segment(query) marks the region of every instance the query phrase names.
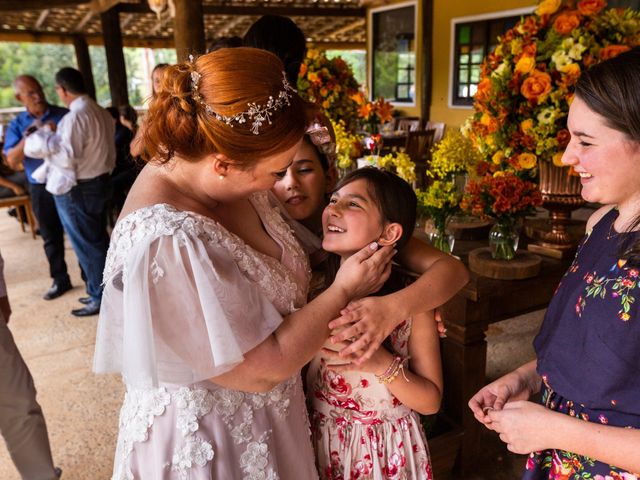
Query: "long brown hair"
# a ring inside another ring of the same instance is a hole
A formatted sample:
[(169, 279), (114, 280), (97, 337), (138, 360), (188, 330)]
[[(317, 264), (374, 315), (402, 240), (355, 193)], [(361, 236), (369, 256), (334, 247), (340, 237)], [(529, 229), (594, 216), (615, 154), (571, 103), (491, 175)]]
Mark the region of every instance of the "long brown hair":
[[(222, 49), (202, 56), (192, 61), (166, 67), (163, 77), (162, 88), (151, 102), (143, 131), (145, 158), (163, 163), (169, 161), (176, 155), (188, 161), (196, 161), (211, 153), (221, 153), (240, 166), (249, 168), (262, 158), (276, 154), (291, 148), (303, 135), (307, 120), (312, 114), (312, 107), (301, 100), (295, 92), (290, 92), (289, 104), (278, 110), (273, 111), (270, 120), (262, 124), (257, 135), (251, 131), (251, 121), (244, 123), (233, 122), (229, 125), (207, 111), (203, 101), (218, 115), (230, 117), (247, 111), (249, 104), (265, 105), (271, 97), (277, 98), (280, 92), (284, 89), (282, 64), (276, 56), (263, 50), (248, 48)], [(201, 97), (202, 102), (197, 100), (192, 83), (192, 75), (199, 76), (197, 92)]]
[[(636, 47), (613, 58), (595, 65), (581, 75), (576, 85), (576, 96), (585, 102), (589, 109), (603, 117), (609, 127), (622, 133), (640, 150), (640, 84), (638, 77), (640, 70), (640, 47)], [(627, 235), (621, 235), (619, 255), (621, 259), (626, 259), (629, 266), (640, 266), (640, 239), (637, 233), (630, 234), (640, 225), (640, 213), (628, 228)]]

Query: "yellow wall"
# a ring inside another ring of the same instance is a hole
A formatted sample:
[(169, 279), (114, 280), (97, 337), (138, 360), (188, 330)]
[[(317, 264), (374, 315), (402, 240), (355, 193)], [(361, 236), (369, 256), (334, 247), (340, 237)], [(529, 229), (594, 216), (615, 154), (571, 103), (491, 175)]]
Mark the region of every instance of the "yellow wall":
[[(433, 37), (433, 80), (432, 99), (430, 117), (432, 121), (443, 121), (449, 126), (460, 126), (471, 113), (471, 108), (449, 108), (449, 85), (451, 49), (451, 18), (480, 15), (503, 11), (530, 7), (536, 4), (536, 0), (485, 0), (481, 1), (467, 0), (434, 0)], [(418, 57), (419, 65), (421, 57)]]

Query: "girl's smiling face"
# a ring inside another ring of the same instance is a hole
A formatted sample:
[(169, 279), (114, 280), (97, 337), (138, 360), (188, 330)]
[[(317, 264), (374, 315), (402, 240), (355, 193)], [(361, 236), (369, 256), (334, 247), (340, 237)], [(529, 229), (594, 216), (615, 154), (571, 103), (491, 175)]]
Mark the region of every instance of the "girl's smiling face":
[(377, 201), (371, 194), (366, 179), (358, 179), (349, 183), (333, 193), (327, 206), (322, 215), (322, 223), (324, 236), (322, 246), (324, 250), (344, 257), (348, 257), (370, 243), (379, 239), (383, 232), (385, 225)]

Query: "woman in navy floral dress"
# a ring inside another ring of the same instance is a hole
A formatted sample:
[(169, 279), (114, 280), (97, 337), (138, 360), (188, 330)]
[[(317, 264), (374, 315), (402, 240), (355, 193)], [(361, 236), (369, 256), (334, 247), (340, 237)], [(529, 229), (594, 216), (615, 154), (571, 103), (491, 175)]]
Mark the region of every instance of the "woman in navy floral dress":
[[(634, 48), (583, 73), (576, 86), (576, 96), (570, 107), (568, 122), (571, 139), (562, 159), (564, 164), (572, 166), (581, 177), (583, 198), (606, 206), (594, 213), (587, 223), (587, 233), (570, 268), (562, 280), (550, 304), (540, 332), (533, 343), (538, 358), (481, 389), (468, 403), (476, 418), (489, 428), (498, 432), (510, 451), (529, 454), (523, 480), (637, 480), (640, 476), (640, 316), (638, 309), (640, 297), (640, 104), (640, 48)], [(542, 389), (542, 406), (526, 400)]]

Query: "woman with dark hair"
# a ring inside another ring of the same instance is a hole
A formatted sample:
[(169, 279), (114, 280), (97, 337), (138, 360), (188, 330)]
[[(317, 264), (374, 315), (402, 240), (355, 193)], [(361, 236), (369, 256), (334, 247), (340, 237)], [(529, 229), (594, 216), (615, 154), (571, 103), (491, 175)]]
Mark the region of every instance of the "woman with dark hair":
[[(523, 478), (528, 480), (553, 479), (637, 479), (640, 465), (640, 368), (637, 355), (640, 350), (640, 313), (638, 309), (640, 258), (640, 92), (638, 77), (640, 70), (640, 47), (594, 66), (580, 75), (567, 122), (572, 138), (561, 160), (580, 175), (584, 200), (606, 205), (593, 214), (587, 223), (587, 233), (571, 266), (562, 280), (549, 306), (540, 332), (534, 341), (537, 358), (483, 388), (470, 400), (469, 405), (478, 420), (499, 434), (510, 450), (517, 453), (530, 453)], [(542, 389), (542, 405), (526, 401)]]
[(114, 478), (219, 479), (253, 478), (308, 479), (317, 478), (299, 372), (328, 338), (328, 323), (348, 301), (378, 289), (388, 276), (393, 248), (368, 245), (341, 266), (333, 285), (306, 306), (309, 268), (307, 258), (285, 223), (269, 204), (266, 191), (284, 174), (300, 144), (309, 110), (283, 76), (281, 63), (272, 53), (250, 48), (220, 50), (165, 69), (162, 87), (151, 103), (142, 135), (148, 162), (134, 184), (113, 233), (104, 276), (104, 299), (96, 337), (95, 372), (120, 372), (128, 389), (121, 412)]

